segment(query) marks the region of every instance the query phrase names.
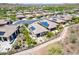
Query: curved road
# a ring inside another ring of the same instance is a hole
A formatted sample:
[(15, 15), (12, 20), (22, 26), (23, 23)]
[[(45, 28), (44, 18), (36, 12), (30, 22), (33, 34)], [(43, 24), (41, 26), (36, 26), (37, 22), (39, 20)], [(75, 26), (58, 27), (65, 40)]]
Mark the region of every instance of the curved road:
[(45, 47), (49, 45), (50, 44), (57, 42), (64, 39), (64, 37), (65, 39), (67, 35), (67, 31), (68, 27), (65, 27), (60, 36), (60, 37), (57, 38), (49, 41), (45, 43), (42, 44), (30, 49), (22, 51), (23, 52), (19, 52), (12, 55), (33, 55), (35, 50), (36, 52), (37, 50)]

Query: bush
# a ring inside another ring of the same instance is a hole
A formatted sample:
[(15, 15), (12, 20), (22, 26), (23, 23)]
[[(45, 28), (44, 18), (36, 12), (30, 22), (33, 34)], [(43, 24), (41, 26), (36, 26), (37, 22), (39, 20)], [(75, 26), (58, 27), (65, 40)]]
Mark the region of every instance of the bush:
[(14, 49), (19, 49), (20, 47), (16, 42), (13, 46)]
[(72, 21), (73, 22), (77, 24), (78, 22), (79, 24), (79, 17), (75, 17), (77, 18), (73, 18)]
[(71, 33), (75, 33), (75, 31), (73, 30), (71, 30)]
[(50, 52), (47, 52), (51, 55), (56, 55), (63, 54), (63, 51), (61, 46), (57, 44), (53, 46), (48, 50)]
[(74, 34), (70, 34), (70, 38), (69, 38), (71, 43), (76, 43), (77, 38)]
[(38, 43), (36, 41), (31, 38), (28, 31), (24, 25), (23, 28), (21, 31), (21, 33), (23, 33), (25, 37), (27, 45), (29, 46), (27, 47), (32, 47), (34, 44), (34, 46)]
[(21, 40), (17, 40), (13, 46), (14, 49), (20, 49), (22, 45)]
[(25, 24), (26, 27), (28, 27), (28, 24)]
[(51, 37), (54, 35), (52, 32), (48, 32), (46, 37), (50, 38)]

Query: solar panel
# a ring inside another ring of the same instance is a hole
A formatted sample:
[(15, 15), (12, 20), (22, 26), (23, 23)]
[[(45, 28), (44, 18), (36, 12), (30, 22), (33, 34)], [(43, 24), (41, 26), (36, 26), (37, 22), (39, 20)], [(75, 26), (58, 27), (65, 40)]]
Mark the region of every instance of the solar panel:
[(39, 19), (35, 20), (19, 20), (14, 22), (15, 25), (20, 24), (32, 24), (34, 22), (38, 21)]
[(5, 32), (0, 32), (0, 35), (4, 35)]
[(46, 27), (48, 27), (50, 25), (46, 22), (40, 22), (40, 24)]
[(31, 30), (35, 30), (35, 27), (33, 26), (29, 28), (31, 28)]

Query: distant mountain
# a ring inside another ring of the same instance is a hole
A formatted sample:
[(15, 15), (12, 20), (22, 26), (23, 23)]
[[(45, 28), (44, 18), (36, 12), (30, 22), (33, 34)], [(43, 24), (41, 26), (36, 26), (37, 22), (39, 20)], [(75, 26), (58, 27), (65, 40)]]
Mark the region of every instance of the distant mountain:
[(79, 3), (74, 3), (70, 4), (72, 3), (68, 4), (70, 3), (57, 4), (24, 4), (14, 3), (10, 4), (12, 3), (0, 3), (0, 7), (7, 8), (12, 8), (18, 6), (46, 6), (44, 5), (51, 6), (67, 6), (65, 5), (69, 6), (67, 5), (74, 6), (79, 6)]
[(5, 8), (10, 8), (8, 7), (12, 8), (17, 6), (17, 4), (12, 4), (4, 3), (0, 3), (0, 7)]

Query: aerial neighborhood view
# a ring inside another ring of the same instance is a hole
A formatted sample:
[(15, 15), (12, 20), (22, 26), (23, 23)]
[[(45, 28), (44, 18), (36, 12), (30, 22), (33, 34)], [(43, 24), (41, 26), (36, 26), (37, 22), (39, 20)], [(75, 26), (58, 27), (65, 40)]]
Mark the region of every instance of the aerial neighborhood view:
[(63, 4), (19, 4), (15, 3), (17, 4), (5, 3), (0, 3), (0, 55), (78, 55), (79, 53), (79, 4), (65, 4), (67, 3)]

